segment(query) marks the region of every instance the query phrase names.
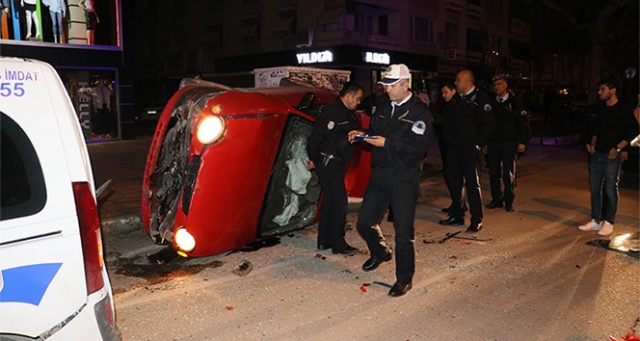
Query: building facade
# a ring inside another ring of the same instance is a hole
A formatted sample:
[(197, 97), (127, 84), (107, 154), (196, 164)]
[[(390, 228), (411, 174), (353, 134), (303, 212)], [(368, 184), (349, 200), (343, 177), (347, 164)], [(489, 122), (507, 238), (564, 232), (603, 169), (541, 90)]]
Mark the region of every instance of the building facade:
[[(527, 12), (530, 0), (305, 0), (188, 0), (157, 1), (139, 0), (136, 4), (136, 17), (140, 20), (138, 28), (138, 79), (144, 82), (156, 82), (163, 89), (147, 96), (168, 96), (187, 69), (199, 69), (204, 78), (233, 86), (252, 86), (252, 69), (282, 66), (303, 66), (350, 70), (352, 78), (370, 91), (390, 63), (405, 63), (412, 71), (414, 88), (433, 92), (439, 79), (452, 79), (460, 68), (471, 68), (480, 79), (490, 79), (495, 72), (511, 73), (512, 77), (527, 78), (530, 72), (529, 38), (532, 27)], [(176, 80), (168, 86), (166, 79)]]

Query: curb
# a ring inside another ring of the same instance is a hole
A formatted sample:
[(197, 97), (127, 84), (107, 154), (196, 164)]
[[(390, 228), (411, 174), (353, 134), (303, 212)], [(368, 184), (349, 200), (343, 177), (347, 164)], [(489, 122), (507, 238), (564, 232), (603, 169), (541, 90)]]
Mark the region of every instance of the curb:
[(540, 136), (531, 138), (530, 143), (535, 144), (546, 146), (563, 146), (577, 144), (579, 143), (581, 138), (579, 134), (570, 135), (547, 137), (542, 137)]
[(123, 234), (134, 231), (138, 229), (143, 229), (141, 218), (139, 215), (132, 214), (132, 215), (121, 216), (119, 217), (107, 219), (102, 220), (101, 225), (103, 232), (109, 232), (117, 234)]

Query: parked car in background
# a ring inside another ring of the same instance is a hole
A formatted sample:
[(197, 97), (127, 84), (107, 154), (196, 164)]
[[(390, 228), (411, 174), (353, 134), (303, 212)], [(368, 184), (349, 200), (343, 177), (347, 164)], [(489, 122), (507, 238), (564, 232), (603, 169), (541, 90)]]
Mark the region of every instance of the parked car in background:
[(96, 202), (96, 193), (90, 160), (78, 118), (63, 84), (54, 69), (49, 65), (40, 61), (0, 57), (0, 108), (1, 150), (0, 271), (0, 340), (121, 340), (116, 326), (112, 292), (103, 259), (100, 226)]
[[(305, 227), (313, 223), (317, 215), (321, 192), (315, 172), (306, 170), (306, 142), (316, 116), (321, 114), (321, 106), (338, 97), (336, 92), (321, 88), (300, 86), (267, 88), (235, 89), (201, 80), (200, 84), (183, 87), (170, 99), (158, 122), (146, 163), (142, 192), (142, 219), (145, 229), (155, 243), (169, 243), (182, 256), (195, 257), (212, 255), (235, 249), (251, 242)], [(371, 154), (358, 149), (356, 156), (348, 166), (346, 185), (351, 196), (361, 196), (368, 180)]]

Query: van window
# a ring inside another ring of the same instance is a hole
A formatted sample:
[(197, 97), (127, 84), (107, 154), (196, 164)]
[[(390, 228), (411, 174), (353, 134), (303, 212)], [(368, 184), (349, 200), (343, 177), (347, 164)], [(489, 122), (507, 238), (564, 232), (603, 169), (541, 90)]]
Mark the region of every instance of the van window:
[(46, 201), (46, 190), (41, 166), (33, 145), (25, 133), (18, 124), (4, 113), (0, 112), (1, 116), (0, 121), (1, 134), (0, 147), (1, 152), (0, 165), (1, 190), (0, 195), (0, 220), (5, 220), (32, 215), (42, 210)]

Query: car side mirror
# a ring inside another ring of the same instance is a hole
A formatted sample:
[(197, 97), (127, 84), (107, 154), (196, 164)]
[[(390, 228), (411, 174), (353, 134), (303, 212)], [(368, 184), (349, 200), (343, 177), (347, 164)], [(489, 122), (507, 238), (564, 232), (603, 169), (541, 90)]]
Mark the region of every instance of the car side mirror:
[(301, 111), (303, 111), (310, 108), (314, 103), (316, 98), (315, 94), (311, 92), (310, 92), (305, 93), (305, 94), (296, 108)]

